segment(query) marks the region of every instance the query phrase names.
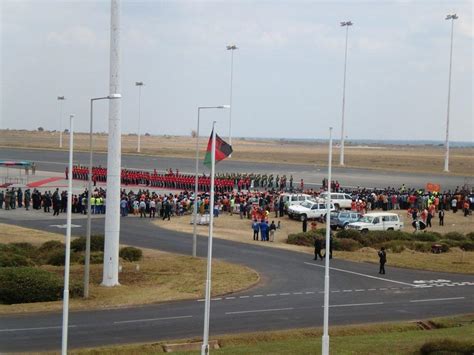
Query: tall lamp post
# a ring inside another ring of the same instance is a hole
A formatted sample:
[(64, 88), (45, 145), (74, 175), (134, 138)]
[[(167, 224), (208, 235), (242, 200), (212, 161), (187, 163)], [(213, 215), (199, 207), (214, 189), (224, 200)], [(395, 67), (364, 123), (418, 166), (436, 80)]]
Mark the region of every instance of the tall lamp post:
[(92, 186), (92, 178), (93, 156), (93, 102), (100, 100), (121, 99), (121, 94), (113, 94), (105, 97), (92, 98), (90, 101), (90, 121), (89, 144), (89, 158), (88, 181), (88, 187), (87, 216), (86, 239), (85, 261), (84, 274), (84, 278), (83, 297), (88, 299), (89, 295), (89, 285), (90, 263), (91, 230), (91, 208)]
[(57, 99), (59, 102), (59, 148), (62, 148), (63, 146), (62, 133), (62, 103), (65, 99), (65, 96), (58, 96)]
[(341, 22), (341, 26), (346, 28), (345, 54), (344, 65), (344, 72), (343, 87), (342, 110), (342, 117), (341, 132), (340, 155), (340, 165), (343, 166), (344, 164), (344, 147), (345, 139), (344, 141), (345, 136), (344, 127), (345, 104), (345, 98), (346, 76), (347, 59), (348, 37), (348, 32), (349, 26), (351, 26), (354, 24), (350, 21), (344, 21), (346, 22)]
[(137, 152), (140, 153), (141, 151), (141, 136), (140, 129), (141, 109), (141, 89), (144, 84), (143, 82), (135, 82), (135, 84), (138, 88), (139, 93), (138, 104), (138, 135), (137, 148)]
[(447, 111), (446, 132), (445, 149), (445, 153), (444, 172), (449, 172), (449, 129), (450, 109), (450, 105), (451, 83), (452, 61), (453, 42), (453, 38), (454, 20), (458, 19), (458, 16), (455, 14), (448, 14), (444, 20), (451, 20), (451, 33), (450, 56), (449, 69), (448, 90)]
[(230, 104), (229, 111), (229, 145), (232, 145), (232, 100), (233, 80), (233, 59), (234, 51), (238, 49), (238, 47), (234, 44), (230, 44), (232, 45), (227, 45), (226, 48), (227, 50), (231, 51), (231, 61), (230, 82), (230, 93), (229, 106)]
[(224, 109), (229, 108), (230, 110), (230, 105), (222, 105), (218, 106), (202, 106), (198, 107), (198, 112), (196, 134), (196, 151), (195, 174), (195, 182), (194, 197), (193, 220), (193, 243), (192, 256), (196, 258), (197, 244), (197, 206), (198, 184), (198, 178), (199, 170), (198, 172), (199, 154), (199, 138), (200, 116), (200, 111), (204, 109)]

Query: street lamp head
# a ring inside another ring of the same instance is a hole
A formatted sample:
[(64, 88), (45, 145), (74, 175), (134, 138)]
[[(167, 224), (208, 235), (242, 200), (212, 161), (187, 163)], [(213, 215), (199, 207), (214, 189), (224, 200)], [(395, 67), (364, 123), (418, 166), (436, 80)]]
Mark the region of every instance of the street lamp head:
[(76, 116), (74, 114), (70, 114), (70, 119), (74, 118)]
[(58, 95), (57, 100), (65, 100), (65, 97), (63, 96), (59, 96)]
[(230, 105), (219, 105), (221, 106), (217, 106), (216, 108), (221, 109), (230, 109)]
[(351, 26), (354, 24), (350, 21), (344, 21), (346, 22), (341, 22), (340, 24), (342, 27), (347, 26)]
[(450, 19), (454, 20), (459, 18), (458, 17), (457, 14), (448, 14), (445, 19), (446, 20), (452, 20)]
[(235, 50), (239, 48), (234, 44), (230, 44), (232, 45), (228, 45), (226, 46), (227, 50)]
[(142, 86), (145, 84), (142, 82), (135, 82), (135, 85), (138, 86)]
[(122, 95), (120, 94), (112, 94), (108, 96), (107, 95), (107, 99), (118, 99), (122, 98)]

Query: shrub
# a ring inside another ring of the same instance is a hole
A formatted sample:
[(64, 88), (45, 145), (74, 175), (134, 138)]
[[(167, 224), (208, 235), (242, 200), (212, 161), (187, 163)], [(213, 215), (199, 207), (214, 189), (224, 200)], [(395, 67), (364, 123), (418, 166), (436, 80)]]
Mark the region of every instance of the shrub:
[(4, 251), (0, 251), (0, 267), (12, 267), (31, 266), (35, 264), (28, 258), (24, 255), (20, 254), (6, 252)]
[(450, 249), (450, 247), (446, 244), (441, 244), (441, 251), (444, 252), (448, 252)]
[(137, 261), (141, 259), (143, 254), (141, 249), (140, 249), (133, 247), (124, 247), (120, 249), (119, 256), (125, 260), (130, 261)]
[(29, 243), (24, 242), (20, 242), (18, 243), (10, 243), (10, 245), (18, 249), (18, 250), (21, 254), (31, 256), (35, 254), (37, 250), (37, 248), (31, 244)]
[(291, 234), (289, 235), (287, 240), (287, 244), (301, 245), (308, 246), (312, 246), (314, 245), (314, 241), (316, 237), (321, 237), (325, 235), (325, 229), (316, 229), (315, 231), (311, 230), (307, 232), (301, 233)]
[(466, 234), (466, 238), (472, 240), (470, 241), (474, 241), (474, 232), (469, 232), (471, 233)]
[(460, 354), (464, 354), (468, 355), (474, 353), (474, 344), (471, 342), (461, 341), (449, 339), (438, 339), (427, 342), (421, 347), (420, 352), (423, 355), (437, 354), (444, 353)]
[(392, 240), (392, 241), (384, 243), (383, 245), (386, 249), (391, 251), (393, 253), (400, 253), (405, 250), (405, 246), (403, 241), (396, 240)]
[(413, 240), (431, 242), (435, 242), (441, 239), (441, 235), (439, 233), (433, 232), (421, 232), (412, 234), (412, 238)]
[(466, 240), (466, 236), (462, 235), (461, 233), (455, 232), (449, 232), (444, 235), (444, 239), (452, 240), (457, 241), (464, 241)]
[(343, 251), (355, 251), (361, 248), (362, 246), (359, 242), (352, 239), (342, 239), (334, 238), (333, 241), (333, 248), (334, 250)]
[(59, 241), (52, 240), (44, 243), (40, 246), (38, 250), (40, 253), (45, 252), (49, 252), (53, 250), (64, 249), (65, 247), (65, 245)]
[[(24, 267), (10, 268), (0, 268), (0, 283), (3, 287), (0, 287), (0, 303), (4, 304), (27, 303), (36, 302), (55, 301), (61, 299), (63, 290), (63, 283), (61, 278), (55, 274), (36, 268)], [(79, 295), (82, 291), (80, 285), (72, 283), (70, 289), (71, 295)]]
[[(99, 264), (103, 263), (103, 256), (104, 258), (103, 252), (91, 252), (90, 259), (90, 264)], [(85, 264), (85, 255), (81, 255), (78, 259), (78, 263), (83, 264), (81, 265)]]
[(361, 233), (360, 232), (355, 230), (348, 229), (346, 230), (342, 230), (340, 231), (336, 234), (337, 238), (344, 239), (350, 239), (357, 240), (361, 237)]
[[(92, 235), (91, 238), (91, 251), (104, 251), (104, 236), (102, 235)], [(77, 252), (80, 251), (85, 251), (86, 247), (86, 239), (85, 237), (81, 237), (76, 239), (71, 242), (71, 249)]]
[(461, 242), (460, 247), (461, 248), (466, 251), (474, 251), (474, 242), (470, 242), (469, 241), (465, 242)]
[(413, 250), (420, 252), (430, 252), (431, 250), (431, 244), (427, 243), (420, 242), (416, 242), (414, 243), (413, 244)]
[(444, 239), (439, 242), (439, 243), (444, 244), (450, 247), (456, 247), (461, 246), (459, 245), (463, 242), (452, 240), (448, 240)]

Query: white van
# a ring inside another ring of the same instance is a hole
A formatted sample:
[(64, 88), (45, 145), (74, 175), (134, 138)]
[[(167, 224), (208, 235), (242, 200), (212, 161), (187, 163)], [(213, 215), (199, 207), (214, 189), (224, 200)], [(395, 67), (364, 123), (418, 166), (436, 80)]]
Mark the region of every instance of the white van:
[[(336, 192), (331, 192), (330, 197), (331, 202), (333, 203), (337, 210), (338, 209), (351, 209), (352, 200), (353, 200), (351, 196), (349, 194)], [(327, 192), (324, 192), (320, 194), (319, 198), (325, 200), (327, 196)]]
[(313, 196), (306, 194), (298, 194), (284, 193), (279, 196), (280, 201), (282, 199), (285, 204), (285, 206), (300, 205), (304, 202), (308, 200), (313, 200)]
[(403, 223), (398, 215), (394, 213), (380, 212), (374, 213), (366, 213), (358, 222), (349, 223), (348, 228), (349, 229), (361, 231), (361, 232), (374, 231), (401, 230), (403, 227)]

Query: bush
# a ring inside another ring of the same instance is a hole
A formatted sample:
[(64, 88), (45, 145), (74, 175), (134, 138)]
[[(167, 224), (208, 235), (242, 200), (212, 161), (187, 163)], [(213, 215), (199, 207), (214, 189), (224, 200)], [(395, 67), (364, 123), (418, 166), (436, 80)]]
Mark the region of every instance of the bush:
[(474, 241), (474, 232), (469, 232), (471, 233), (466, 234), (466, 238), (472, 240), (470, 241)]
[(355, 251), (361, 248), (362, 246), (359, 242), (352, 239), (342, 239), (334, 238), (333, 241), (333, 248), (334, 250), (343, 251)]
[(44, 243), (40, 246), (38, 250), (40, 253), (49, 252), (54, 250), (63, 249), (65, 248), (65, 245), (59, 241), (52, 240)]
[(462, 233), (454, 232), (449, 232), (444, 235), (444, 239), (458, 241), (466, 241), (467, 237), (461, 234)]
[(21, 254), (31, 256), (35, 255), (37, 248), (31, 244), (29, 243), (24, 242), (21, 242), (17, 243), (10, 243), (10, 245), (18, 249), (18, 250)]
[(465, 342), (456, 340), (448, 339), (438, 339), (431, 341), (427, 342), (421, 347), (420, 352), (423, 355), (438, 354), (443, 353), (460, 354), (464, 354), (468, 355), (474, 353), (474, 344), (471, 342)]
[(460, 247), (460, 248), (466, 251), (474, 251), (474, 242), (463, 242), (459, 245)]
[(140, 249), (133, 247), (124, 247), (120, 249), (119, 256), (123, 259), (129, 261), (137, 261), (141, 259), (143, 254), (141, 249)]
[(444, 244), (450, 247), (459, 247), (462, 242), (457, 241), (453, 240), (446, 240), (444, 239), (439, 242), (439, 243)]
[(391, 251), (393, 253), (400, 253), (405, 250), (405, 246), (403, 241), (396, 240), (392, 240), (392, 241), (384, 243), (383, 245), (386, 249)]
[(34, 264), (31, 260), (24, 255), (20, 254), (6, 252), (4, 251), (0, 251), (0, 267), (14, 267), (29, 266), (33, 266)]
[(451, 249), (450, 248), (447, 244), (441, 244), (441, 252), (447, 252)]
[[(62, 298), (63, 288), (62, 278), (53, 273), (45, 271), (40, 269), (27, 267), (19, 267), (11, 268), (10, 267), (0, 269), (0, 296), (0, 303), (5, 304), (26, 303), (52, 301), (58, 300)], [(81, 286), (77, 284), (71, 283), (70, 292), (73, 297), (82, 294)]]
[[(103, 256), (104, 258), (103, 252), (91, 252), (90, 259), (90, 264), (99, 264), (103, 263)], [(83, 266), (85, 263), (85, 255), (81, 255), (78, 259), (78, 263), (82, 264)]]
[(357, 240), (361, 237), (361, 233), (360, 232), (355, 230), (348, 229), (346, 230), (342, 230), (340, 231), (336, 234), (337, 238), (344, 239), (350, 239)]
[(325, 235), (325, 229), (316, 229), (315, 231), (311, 230), (307, 232), (301, 233), (291, 234), (289, 235), (287, 240), (287, 244), (301, 245), (308, 246), (312, 246), (314, 245), (314, 241), (316, 237), (321, 237)]
[[(104, 251), (104, 236), (102, 235), (92, 235), (91, 238), (91, 251)], [(85, 237), (81, 237), (76, 239), (71, 242), (71, 249), (77, 252), (81, 251), (85, 251), (86, 247), (86, 239)]]
[(435, 242), (440, 240), (441, 239), (441, 235), (439, 233), (433, 232), (421, 232), (412, 234), (412, 238), (413, 240), (431, 242)]
[(431, 244), (427, 243), (420, 242), (417, 242), (413, 243), (413, 250), (420, 252), (431, 252)]

